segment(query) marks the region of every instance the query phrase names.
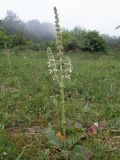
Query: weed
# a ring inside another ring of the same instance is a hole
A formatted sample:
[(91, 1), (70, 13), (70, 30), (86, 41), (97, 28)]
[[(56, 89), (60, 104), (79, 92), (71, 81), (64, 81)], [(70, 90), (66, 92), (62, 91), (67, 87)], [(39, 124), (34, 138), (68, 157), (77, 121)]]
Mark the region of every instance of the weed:
[(65, 117), (66, 111), (65, 106), (64, 93), (65, 83), (65, 79), (70, 79), (70, 74), (72, 71), (72, 67), (71, 62), (69, 57), (64, 57), (62, 41), (62, 36), (60, 27), (59, 22), (59, 18), (56, 7), (54, 7), (55, 20), (57, 36), (56, 43), (58, 53), (56, 59), (54, 56), (50, 48), (47, 49), (48, 57), (48, 66), (50, 73), (51, 75), (52, 73), (52, 78), (57, 81), (60, 87), (61, 100), (60, 104), (61, 110), (61, 123), (63, 131), (63, 134), (66, 138), (66, 115)]

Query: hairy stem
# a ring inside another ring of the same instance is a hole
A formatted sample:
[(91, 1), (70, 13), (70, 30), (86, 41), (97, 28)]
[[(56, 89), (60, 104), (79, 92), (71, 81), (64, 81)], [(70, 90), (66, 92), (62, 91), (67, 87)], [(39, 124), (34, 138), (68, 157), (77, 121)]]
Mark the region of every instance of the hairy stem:
[(60, 57), (60, 75), (61, 73), (60, 85), (61, 99), (61, 111), (62, 109), (61, 118), (61, 123), (63, 131), (63, 134), (65, 138), (66, 136), (66, 121), (65, 116), (66, 118), (65, 113), (65, 107), (64, 94), (64, 83), (63, 74), (62, 61), (62, 54)]
[(60, 106), (61, 104), (60, 108), (61, 106), (61, 124), (63, 132), (64, 137), (66, 137), (66, 117), (65, 112), (66, 112), (65, 108), (64, 93), (64, 75), (63, 70), (64, 72), (63, 66), (64, 56), (63, 51), (62, 38), (61, 31), (59, 23), (59, 17), (57, 12), (57, 8), (55, 7), (54, 6), (55, 20), (56, 28), (57, 36), (56, 43), (59, 57), (60, 71), (60, 84), (59, 82), (60, 87), (61, 101)]

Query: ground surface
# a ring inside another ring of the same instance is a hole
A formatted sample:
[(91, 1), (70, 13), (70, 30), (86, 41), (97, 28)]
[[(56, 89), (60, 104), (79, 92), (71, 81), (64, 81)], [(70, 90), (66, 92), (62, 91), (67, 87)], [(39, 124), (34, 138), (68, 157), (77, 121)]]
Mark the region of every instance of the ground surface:
[[(58, 101), (59, 103), (59, 88), (56, 82), (52, 81), (47, 68), (47, 58), (46, 53), (33, 53), (25, 52), (18, 55), (11, 54), (10, 58), (11, 62), (11, 67), (9, 66), (7, 57), (4, 53), (0, 53), (0, 160), (15, 160), (23, 150), (20, 160), (42, 160), (46, 155), (47, 159), (64, 159), (62, 156), (61, 150), (56, 149), (56, 146), (49, 143), (45, 134), (45, 130), (51, 124), (57, 134), (60, 129), (59, 119), (60, 120)], [(76, 54), (72, 53), (68, 56), (71, 58), (73, 66), (73, 72), (70, 81), (66, 83), (65, 90), (65, 99), (67, 111), (68, 131), (69, 134), (74, 134), (88, 136), (79, 143), (89, 151), (89, 153), (81, 158), (87, 160), (93, 159), (94, 160), (119, 160), (120, 156), (120, 55), (95, 55), (86, 53)], [(96, 134), (87, 135), (86, 131), (92, 124), (96, 122), (100, 124), (99, 129)], [(72, 154), (70, 159), (75, 159)]]

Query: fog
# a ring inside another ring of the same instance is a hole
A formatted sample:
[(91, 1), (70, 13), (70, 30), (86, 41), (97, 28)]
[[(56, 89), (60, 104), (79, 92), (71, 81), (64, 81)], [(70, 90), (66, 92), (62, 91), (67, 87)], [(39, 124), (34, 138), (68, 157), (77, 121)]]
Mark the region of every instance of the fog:
[(7, 10), (6, 16), (2, 19), (1, 20), (0, 28), (2, 29), (3, 27), (3, 31), (8, 34), (11, 35), (17, 34), (21, 34), (25, 36), (27, 38), (34, 41), (34, 42), (47, 41), (54, 39), (55, 39), (55, 28), (53, 24), (47, 22), (42, 23), (38, 20), (36, 19), (30, 20), (26, 22), (22, 21), (13, 11), (9, 10), (8, 12)]
[(53, 6), (57, 6), (59, 13), (62, 27), (64, 27), (70, 29), (74, 28), (75, 26), (79, 26), (87, 29), (100, 31), (101, 33), (105, 33), (111, 35), (119, 35), (119, 30), (115, 31), (115, 27), (119, 25), (120, 23), (120, 11), (119, 7), (120, 5), (120, 1), (118, 0), (98, 0), (100, 1), (94, 0), (43, 0), (14, 0), (0, 0), (0, 18), (4, 17), (7, 10), (11, 10), (15, 12), (16, 14), (20, 16), (20, 18), (26, 22), (32, 19), (36, 19), (40, 21), (41, 23), (44, 22), (54, 23)]

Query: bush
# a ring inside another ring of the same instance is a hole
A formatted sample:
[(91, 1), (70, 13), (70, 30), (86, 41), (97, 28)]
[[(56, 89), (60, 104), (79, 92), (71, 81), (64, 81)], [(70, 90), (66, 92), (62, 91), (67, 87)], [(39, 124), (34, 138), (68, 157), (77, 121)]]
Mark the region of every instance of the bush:
[(23, 35), (17, 34), (12, 36), (11, 35), (12, 47), (19, 46), (23, 46), (27, 45), (27, 41), (25, 37)]
[(78, 50), (94, 52), (105, 52), (107, 47), (106, 47), (107, 45), (105, 41), (102, 37), (103, 36), (100, 36), (99, 32), (93, 31), (87, 31), (78, 27), (76, 27), (72, 30), (74, 31), (65, 31), (62, 33), (63, 43), (63, 44), (65, 51), (69, 51), (70, 50), (74, 51)]
[(36, 43), (32, 43), (29, 47), (30, 50), (35, 51), (40, 51), (41, 49), (41, 48), (40, 44)]
[(89, 31), (85, 36), (85, 45), (84, 49), (85, 51), (96, 52), (105, 52), (106, 50), (106, 43), (104, 39), (103, 40), (102, 36), (100, 36), (98, 32), (94, 31)]
[(0, 31), (0, 49), (4, 49), (5, 48), (5, 44), (10, 45), (10, 41), (11, 43), (10, 38), (10, 37), (6, 35), (3, 31)]

